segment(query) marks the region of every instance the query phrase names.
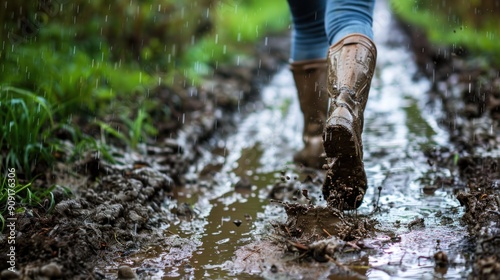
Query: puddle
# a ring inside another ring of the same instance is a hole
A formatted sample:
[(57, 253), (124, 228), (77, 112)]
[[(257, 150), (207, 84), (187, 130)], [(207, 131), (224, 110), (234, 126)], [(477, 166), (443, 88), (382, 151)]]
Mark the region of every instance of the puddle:
[[(367, 216), (378, 221), (374, 236), (363, 241), (370, 249), (341, 256), (337, 261), (354, 271), (371, 279), (408, 278), (422, 279), (440, 277), (448, 278), (465, 278), (470, 270), (466, 265), (467, 258), (464, 247), (467, 236), (466, 228), (458, 223), (463, 212), (451, 189), (435, 189), (424, 192), (424, 187), (439, 175), (427, 162), (422, 150), (447, 144), (448, 134), (437, 125), (441, 104), (428, 102), (426, 94), (432, 83), (417, 75), (408, 42), (395, 26), (385, 2), (377, 1), (374, 28), (379, 57), (377, 68), (365, 114), (365, 128), (363, 136), (365, 166), (370, 186), (358, 213), (350, 212), (345, 214)], [(285, 67), (275, 75), (270, 84), (263, 89), (260, 101), (247, 105), (241, 110), (252, 112), (241, 116), (236, 131), (221, 133), (208, 144), (211, 151), (205, 153), (191, 172), (187, 185), (178, 191), (176, 198), (165, 202), (165, 208), (171, 209), (185, 207), (192, 210), (190, 217), (173, 217), (173, 222), (165, 230), (173, 242), (181, 242), (176, 246), (151, 248), (148, 253), (135, 255), (128, 260), (137, 268), (153, 271), (156, 278), (200, 279), (205, 278), (257, 278), (252, 273), (268, 278), (291, 276), (307, 279), (310, 271), (315, 270), (324, 278), (335, 279), (338, 271), (333, 269), (334, 264), (303, 264), (303, 270), (275, 273), (281, 265), (251, 268), (236, 267), (233, 261), (239, 249), (272, 234), (272, 223), (286, 219), (283, 207), (269, 201), (269, 193), (275, 183), (283, 179), (300, 185), (307, 175), (291, 163), (293, 153), (301, 147), (302, 121), (291, 74)], [(439, 251), (446, 252), (451, 264), (445, 269), (436, 267), (432, 256)], [(325, 205), (320, 196), (320, 183), (317, 189), (310, 190), (318, 205)], [(260, 253), (247, 250), (246, 259)], [(185, 249), (181, 255), (177, 248)]]

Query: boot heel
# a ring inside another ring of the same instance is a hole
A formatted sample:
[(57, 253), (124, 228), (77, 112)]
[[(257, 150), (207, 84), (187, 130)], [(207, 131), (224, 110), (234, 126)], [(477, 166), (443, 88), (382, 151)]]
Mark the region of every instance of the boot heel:
[(359, 153), (357, 145), (358, 141), (357, 140), (356, 135), (352, 129), (352, 123), (347, 120), (343, 118), (337, 117), (333, 117), (328, 123), (325, 129), (323, 137), (323, 144), (326, 155), (328, 158), (351, 157), (358, 157)]

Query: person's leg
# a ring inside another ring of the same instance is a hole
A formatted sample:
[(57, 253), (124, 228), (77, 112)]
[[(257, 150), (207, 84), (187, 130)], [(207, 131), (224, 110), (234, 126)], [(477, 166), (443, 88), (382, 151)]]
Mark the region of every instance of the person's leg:
[(332, 45), (339, 41), (342, 38), (348, 35), (357, 33), (365, 35), (372, 40), (373, 38), (373, 32), (372, 28), (373, 22), (373, 13), (375, 0), (329, 0), (326, 7), (325, 18), (325, 28), (329, 44)]
[(288, 0), (288, 3), (292, 18), (292, 35), (291, 58), (292, 61), (296, 61), (316, 59), (324, 59), (329, 46), (327, 36), (325, 32), (325, 20), (326, 0), (314, 0), (310, 1), (298, 0)]
[(367, 188), (367, 180), (363, 162), (362, 134), (363, 126), (363, 115), (375, 67), (377, 53), (375, 45), (372, 40), (373, 35), (372, 26), (373, 0), (330, 0), (327, 6), (325, 26), (329, 41), (332, 44), (328, 51), (327, 60), (328, 69), (327, 90), (330, 98), (329, 102), (328, 117), (324, 128), (323, 143), (329, 167), (323, 187), (323, 194), (331, 206), (344, 209), (353, 209), (359, 207), (361, 203)]
[(326, 4), (325, 0), (315, 0), (311, 1), (297, 0), (288, 0), (293, 22), (290, 66), (296, 86), (300, 105), (304, 120), (303, 141), (305, 147), (294, 155), (294, 161), (309, 167), (317, 168), (321, 168), (325, 162), (324, 158), (319, 157), (323, 154), (322, 136), (323, 130), (326, 119), (326, 115), (328, 100), (328, 96), (326, 92), (326, 61), (325, 57), (329, 46), (324, 26)]

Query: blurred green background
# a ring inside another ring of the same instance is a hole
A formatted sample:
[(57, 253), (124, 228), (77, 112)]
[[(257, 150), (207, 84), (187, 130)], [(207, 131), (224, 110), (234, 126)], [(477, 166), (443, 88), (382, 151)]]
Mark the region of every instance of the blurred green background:
[(390, 0), (391, 6), (395, 14), (397, 15), (409, 25), (413, 27), (420, 28), (426, 35), (431, 42), (437, 45), (455, 48), (462, 47), (475, 56), (479, 56), (492, 62), (491, 66), (500, 65), (500, 1), (496, 0), (442, 0), (438, 1), (428, 0)]

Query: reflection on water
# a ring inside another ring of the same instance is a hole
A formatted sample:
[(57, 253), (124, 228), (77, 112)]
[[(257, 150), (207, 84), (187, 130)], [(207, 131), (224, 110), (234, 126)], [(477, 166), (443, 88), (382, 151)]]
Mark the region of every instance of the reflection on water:
[[(432, 180), (433, 173), (421, 151), (437, 145), (446, 145), (447, 134), (439, 128), (433, 113), (439, 110), (439, 104), (429, 105), (424, 101), (431, 82), (416, 76), (416, 68), (404, 37), (394, 27), (384, 2), (378, 1), (374, 26), (379, 55), (376, 73), (365, 115), (365, 128), (363, 136), (365, 164), (370, 187), (358, 214), (378, 219), (377, 232), (374, 237), (364, 241), (370, 248), (359, 254), (343, 256), (339, 261), (354, 270), (373, 279), (406, 278), (424, 279), (433, 277), (462, 278), (467, 272), (461, 244), (466, 236), (466, 230), (457, 222), (463, 213), (451, 191), (438, 189), (431, 194), (425, 194), (422, 190), (425, 182)], [(177, 200), (168, 200), (165, 206), (171, 209), (186, 201), (196, 214), (191, 220), (179, 219), (168, 228), (170, 232), (194, 243), (186, 258), (174, 264), (162, 262), (162, 258), (171, 252), (135, 256), (164, 267), (162, 277), (223, 278), (235, 272), (228, 270), (236, 249), (270, 232), (270, 222), (285, 220), (283, 208), (268, 201), (268, 193), (285, 171), (292, 176), (300, 176), (290, 163), (294, 151), (301, 147), (302, 120), (291, 74), (286, 68), (275, 75), (270, 84), (262, 91), (262, 101), (248, 105), (253, 112), (244, 117), (234, 133), (212, 141), (213, 153), (206, 153), (192, 172), (194, 177), (208, 165), (221, 165), (213, 179), (199, 180), (179, 191)], [(452, 263), (446, 270), (436, 270), (431, 256), (441, 250), (447, 253)], [(242, 272), (237, 275), (243, 278), (249, 275)], [(377, 202), (380, 209), (373, 214)], [(299, 182), (302, 178), (290, 178)]]

